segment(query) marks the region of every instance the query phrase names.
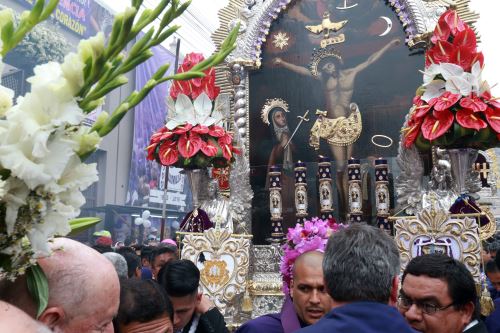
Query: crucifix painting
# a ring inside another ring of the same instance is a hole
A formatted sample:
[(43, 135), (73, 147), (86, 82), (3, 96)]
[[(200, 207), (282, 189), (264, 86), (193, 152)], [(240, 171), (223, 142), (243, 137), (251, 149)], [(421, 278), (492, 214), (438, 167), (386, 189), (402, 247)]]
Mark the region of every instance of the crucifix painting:
[[(345, 174), (347, 160), (352, 157), (363, 159), (382, 157), (390, 158), (397, 155), (397, 144), (383, 149), (370, 143), (373, 135), (384, 135), (390, 137), (396, 144), (399, 140), (399, 131), (410, 106), (415, 88), (422, 79), (418, 69), (423, 67), (424, 61), (422, 54), (410, 51), (405, 44), (405, 35), (396, 15), (384, 1), (360, 0), (297, 0), (273, 22), (267, 40), (262, 47), (262, 67), (249, 73), (250, 137), (250, 164), (252, 171), (251, 183), (255, 194), (253, 204), (255, 208), (252, 217), (253, 228), (262, 229), (269, 217), (265, 188), (267, 164), (276, 139), (269, 135), (268, 127), (261, 121), (260, 112), (267, 99), (278, 98), (286, 102), (290, 111), (286, 114), (287, 126), (293, 142), (293, 160), (306, 161), (310, 178), (314, 179), (319, 155), (329, 156), (336, 171), (333, 190), (335, 217), (345, 222), (347, 210), (347, 180)], [(310, 216), (318, 216), (319, 210), (317, 184), (312, 180), (308, 193)], [(309, 122), (301, 122), (299, 117), (309, 110)], [(283, 219), (284, 230), (295, 222)]]

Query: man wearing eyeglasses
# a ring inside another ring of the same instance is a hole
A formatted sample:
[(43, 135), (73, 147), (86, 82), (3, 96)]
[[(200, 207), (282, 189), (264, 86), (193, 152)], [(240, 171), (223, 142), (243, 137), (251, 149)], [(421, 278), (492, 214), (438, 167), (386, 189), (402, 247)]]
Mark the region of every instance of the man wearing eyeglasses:
[(408, 264), (402, 276), (402, 285), (398, 299), (397, 305), (400, 312), (414, 329), (426, 333), (488, 333), (485, 324), (479, 321), (479, 308), (476, 287), (472, 275), (462, 263), (450, 257), (439, 254), (431, 254), (414, 258)]

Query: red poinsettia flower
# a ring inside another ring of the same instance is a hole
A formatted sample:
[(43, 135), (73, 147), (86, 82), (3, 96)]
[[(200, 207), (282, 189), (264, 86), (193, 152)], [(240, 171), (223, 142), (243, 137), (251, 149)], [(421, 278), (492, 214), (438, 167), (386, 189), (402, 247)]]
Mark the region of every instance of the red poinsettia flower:
[(164, 142), (160, 147), (158, 154), (158, 156), (162, 165), (169, 166), (175, 164), (178, 160), (178, 151), (176, 147), (176, 142), (172, 141), (167, 141), (169, 142)]
[(177, 126), (173, 131), (173, 133), (179, 135), (189, 132), (193, 127), (192, 125), (188, 123), (188, 124)]
[(491, 127), (495, 132), (500, 134), (500, 109), (496, 109), (488, 107), (484, 113), (486, 117), (486, 119)]
[(226, 131), (222, 127), (214, 125), (213, 125), (209, 127), (209, 132), (207, 133), (211, 136), (216, 137), (221, 137), (225, 135), (226, 133)]
[(437, 97), (434, 106), (434, 110), (437, 111), (443, 111), (448, 109), (460, 100), (461, 96), (462, 95), (456, 94), (454, 94), (448, 91), (446, 91), (439, 97)]
[(404, 139), (403, 143), (405, 148), (410, 148), (412, 144), (413, 144), (420, 133), (420, 129), (424, 118), (416, 117), (412, 117), (408, 122), (408, 123), (407, 127), (403, 129), (404, 133)]
[(452, 125), (454, 120), (454, 117), (452, 112), (446, 109), (439, 112), (429, 113), (425, 118), (423, 122), (421, 127), (424, 138), (431, 141), (436, 139), (443, 135)]
[(473, 111), (469, 109), (459, 109), (461, 110), (457, 111), (456, 116), (457, 121), (462, 127), (467, 128), (478, 130), (482, 129), (487, 127), (487, 123), (479, 117), (479, 115)]
[(196, 125), (190, 130), (193, 132), (199, 134), (207, 134), (209, 131), (208, 127), (203, 125)]
[(218, 147), (216, 146), (214, 141), (209, 140), (208, 142), (202, 141), (201, 150), (206, 156), (211, 157), (216, 156), (218, 149)]
[(178, 149), (180, 154), (185, 158), (190, 158), (196, 154), (201, 148), (202, 144), (202, 139), (198, 134), (194, 133), (187, 133), (179, 137), (178, 144)]
[(473, 94), (472, 93), (471, 97), (463, 97), (460, 101), (459, 105), (471, 111), (478, 112), (485, 111), (487, 107), (487, 105), (482, 99), (477, 96)]

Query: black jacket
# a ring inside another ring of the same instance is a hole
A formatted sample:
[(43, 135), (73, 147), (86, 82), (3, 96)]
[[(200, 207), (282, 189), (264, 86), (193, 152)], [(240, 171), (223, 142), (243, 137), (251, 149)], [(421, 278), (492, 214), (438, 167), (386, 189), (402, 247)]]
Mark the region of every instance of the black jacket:
[(465, 333), (488, 333), (488, 330), (484, 322), (480, 321), (477, 324), (470, 328), (462, 332)]
[[(227, 330), (226, 324), (222, 315), (216, 307), (201, 315), (195, 333), (229, 333), (228, 328)], [(188, 333), (192, 323), (193, 317), (183, 330), (182, 333)]]

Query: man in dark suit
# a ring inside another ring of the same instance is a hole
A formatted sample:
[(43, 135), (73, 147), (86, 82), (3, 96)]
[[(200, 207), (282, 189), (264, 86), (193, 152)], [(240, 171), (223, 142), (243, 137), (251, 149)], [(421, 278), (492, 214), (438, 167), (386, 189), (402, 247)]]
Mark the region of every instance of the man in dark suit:
[(380, 229), (364, 224), (356, 223), (333, 234), (328, 241), (323, 261), (323, 269), (326, 288), (333, 301), (332, 310), (314, 324), (297, 331), (299, 333), (409, 333), (414, 332), (393, 305), (396, 303), (400, 268), (399, 254), (395, 243), (385, 232)]
[(479, 308), (476, 288), (474, 280), (468, 269), (459, 261), (442, 254), (430, 254), (417, 257), (411, 260), (404, 271), (402, 278), (402, 286), (398, 300), (398, 306), (400, 313), (404, 315), (410, 325), (418, 331), (426, 333), (488, 333), (486, 326), (479, 319)]

